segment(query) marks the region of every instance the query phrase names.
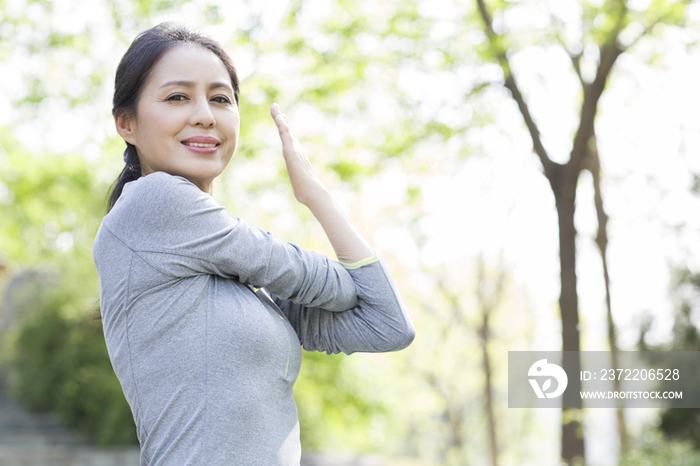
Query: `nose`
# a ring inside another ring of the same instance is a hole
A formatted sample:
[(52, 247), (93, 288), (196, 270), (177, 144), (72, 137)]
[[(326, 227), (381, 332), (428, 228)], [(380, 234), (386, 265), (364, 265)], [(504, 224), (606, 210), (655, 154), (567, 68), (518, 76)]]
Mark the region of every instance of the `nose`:
[(197, 99), (193, 102), (193, 111), (190, 120), (190, 124), (193, 126), (214, 127), (216, 123), (213, 113), (207, 98)]

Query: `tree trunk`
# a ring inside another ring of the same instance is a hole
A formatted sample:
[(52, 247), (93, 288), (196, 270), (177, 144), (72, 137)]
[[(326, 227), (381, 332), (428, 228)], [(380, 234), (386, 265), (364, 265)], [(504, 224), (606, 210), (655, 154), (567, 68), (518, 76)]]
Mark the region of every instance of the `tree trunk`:
[[(600, 46), (600, 56), (594, 80), (588, 82), (582, 76), (579, 62), (581, 55), (573, 55), (568, 51), (583, 88), (583, 98), (578, 129), (575, 135), (569, 161), (563, 165), (553, 161), (549, 156), (542, 142), (539, 129), (516, 82), (502, 36), (494, 30), (491, 17), (486, 6), (485, 0), (476, 0), (478, 12), (483, 20), (490, 47), (490, 51), (503, 70), (505, 87), (510, 90), (513, 98), (516, 102), (533, 141), (533, 150), (540, 160), (555, 197), (558, 218), (561, 276), (560, 310), (562, 321), (562, 338), (565, 366), (574, 374), (580, 373), (580, 349), (576, 265), (576, 233), (574, 221), (576, 189), (578, 178), (583, 168), (582, 163), (588, 152), (588, 143), (594, 135), (594, 126), (598, 103), (616, 59), (626, 50), (619, 45), (618, 36), (624, 27), (627, 10), (626, 3), (622, 2), (613, 30), (608, 34), (607, 41)], [(564, 395), (565, 406), (576, 406), (562, 411), (562, 459), (569, 465), (584, 464), (584, 442), (581, 422), (582, 414), (582, 403), (579, 395), (581, 384), (579, 377), (570, 377), (568, 388)]]
[(488, 351), (489, 329), (489, 312), (485, 311), (482, 315), (482, 327), (481, 332), (483, 336), (482, 341), (482, 364), (485, 380), (484, 393), (485, 401), (485, 405), (489, 430), (489, 448), (492, 466), (498, 466), (498, 454), (497, 431), (495, 414), (494, 409), (491, 365)]
[[(589, 142), (589, 154), (586, 161), (587, 168), (592, 175), (594, 190), (594, 199), (598, 223), (596, 242), (601, 258), (604, 279), (608, 335), (608, 340), (611, 353), (611, 359), (612, 367), (619, 367), (618, 360), (618, 348), (616, 340), (616, 328), (612, 314), (611, 301), (610, 280), (607, 259), (607, 246), (608, 242), (607, 231), (608, 217), (604, 208), (600, 177), (600, 161), (597, 149), (597, 139), (594, 133)], [(628, 451), (628, 437), (622, 401), (618, 399), (618, 405), (616, 409), (618, 433), (620, 441), (620, 450), (623, 455)], [(616, 378), (612, 381), (614, 390), (619, 392), (621, 388), (620, 380)]]
[[(561, 280), (560, 309), (562, 324), (562, 339), (564, 355), (564, 363), (569, 373), (580, 374), (580, 345), (576, 265), (576, 231), (574, 222), (576, 187), (580, 169), (572, 169), (571, 165), (559, 166), (557, 175), (549, 180), (555, 196), (558, 217), (559, 231)], [(569, 465), (582, 464), (584, 460), (584, 444), (581, 420), (580, 377), (570, 377), (568, 386), (564, 396), (565, 405), (577, 407), (562, 410), (562, 459)]]
[(484, 399), (486, 415), (488, 425), (489, 449), (492, 466), (498, 466), (498, 453), (497, 424), (494, 407), (492, 373), (492, 366), (489, 354), (489, 341), (491, 336), (490, 325), (490, 318), (492, 313), (497, 306), (501, 297), (504, 279), (503, 271), (502, 267), (494, 290), (492, 296), (485, 296), (484, 291), (484, 285), (487, 279), (485, 269), (484, 258), (480, 258), (478, 262), (479, 272), (478, 289), (477, 293), (481, 315), (481, 326), (478, 331), (482, 357), (482, 368), (485, 380), (484, 387)]

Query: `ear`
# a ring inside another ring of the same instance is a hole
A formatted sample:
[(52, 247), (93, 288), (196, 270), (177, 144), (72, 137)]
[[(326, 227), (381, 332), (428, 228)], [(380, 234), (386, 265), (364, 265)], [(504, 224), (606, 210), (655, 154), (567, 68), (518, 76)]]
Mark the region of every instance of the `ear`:
[(135, 135), (135, 123), (133, 119), (129, 116), (127, 112), (119, 112), (114, 116), (115, 124), (118, 134), (128, 143), (135, 145), (136, 140)]

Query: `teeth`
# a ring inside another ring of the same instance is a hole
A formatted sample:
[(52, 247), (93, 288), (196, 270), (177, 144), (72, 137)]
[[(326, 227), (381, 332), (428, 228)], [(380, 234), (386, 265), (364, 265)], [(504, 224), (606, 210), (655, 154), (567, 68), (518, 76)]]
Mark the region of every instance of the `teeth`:
[(190, 146), (206, 148), (212, 148), (217, 146), (217, 144), (207, 144), (188, 142), (183, 142), (183, 144)]

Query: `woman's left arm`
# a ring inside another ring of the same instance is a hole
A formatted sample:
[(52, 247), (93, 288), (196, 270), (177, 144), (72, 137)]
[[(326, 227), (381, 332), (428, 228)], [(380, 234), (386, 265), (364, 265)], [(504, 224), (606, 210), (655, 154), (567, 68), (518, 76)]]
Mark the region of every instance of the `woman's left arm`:
[(283, 154), (296, 199), (309, 208), (323, 228), (340, 262), (347, 268), (355, 283), (357, 292), (357, 305), (352, 309), (342, 312), (332, 312), (274, 298), (295, 329), (305, 349), (309, 351), (325, 351), (329, 353), (376, 352), (394, 351), (402, 349), (409, 345), (415, 337), (415, 330), (392, 279), (376, 253), (354, 227), (317, 176), (299, 142), (291, 131), (286, 118), (275, 103), (271, 109), (283, 146)]
[(286, 118), (276, 103), (271, 108), (271, 114), (277, 126), (283, 146), (283, 154), (295, 197), (299, 202), (307, 206), (323, 228), (332, 246), (339, 261), (344, 264), (356, 265), (376, 261), (378, 256), (350, 222), (348, 218), (334, 200), (325, 186), (315, 173), (308, 158), (296, 137), (292, 133)]
[(332, 312), (318, 308), (310, 307), (273, 297), (274, 301), (286, 316), (295, 330), (304, 349), (308, 351), (324, 351), (328, 353), (381, 352), (397, 351), (405, 348), (415, 339), (415, 329), (392, 279), (381, 260), (349, 271), (356, 285), (357, 293), (357, 305), (352, 309), (341, 312)]

